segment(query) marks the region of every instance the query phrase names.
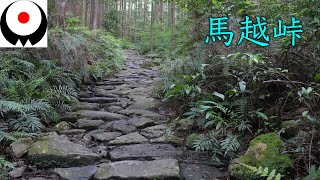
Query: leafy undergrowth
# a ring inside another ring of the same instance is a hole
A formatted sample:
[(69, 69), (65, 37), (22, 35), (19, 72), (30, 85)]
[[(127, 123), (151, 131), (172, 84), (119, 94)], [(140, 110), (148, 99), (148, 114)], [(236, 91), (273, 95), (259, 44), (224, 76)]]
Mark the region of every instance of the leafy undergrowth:
[[(314, 78), (304, 81), (297, 79), (296, 71), (278, 67), (260, 55), (244, 53), (237, 53), (228, 55), (219, 55), (202, 62), (190, 61), (186, 64), (184, 60), (169, 61), (162, 69), (163, 76), (160, 87), (168, 104), (179, 104), (181, 108), (176, 110), (179, 117), (172, 123), (178, 128), (184, 128), (200, 134), (193, 142), (193, 147), (199, 151), (209, 151), (212, 155), (212, 161), (225, 162), (220, 160), (232, 160), (245, 151), (248, 145), (248, 140), (262, 134), (273, 132), (281, 136), (286, 143), (285, 149), (281, 149), (281, 153), (289, 155), (293, 162), (293, 167), (280, 172), (283, 178), (290, 178), (300, 176), (308, 172), (302, 167), (311, 164), (318, 165), (318, 150), (319, 146), (315, 138), (319, 136), (319, 112), (320, 88), (319, 84)], [(261, 172), (261, 167), (250, 168), (255, 172)], [(277, 165), (273, 167), (264, 167), (278, 170)], [(252, 163), (244, 167), (255, 167)], [(270, 164), (273, 158), (269, 158)], [(299, 174), (293, 172), (298, 170)]]
[[(193, 148), (199, 151), (206, 151), (212, 154), (212, 160), (229, 165), (226, 161), (230, 162), (243, 154), (247, 154), (250, 149), (249, 144), (250, 140), (264, 134), (275, 133), (285, 144), (282, 148), (278, 147), (278, 153), (284, 154), (292, 160), (292, 166), (283, 170), (276, 162), (275, 158), (268, 157), (268, 153), (264, 154), (267, 147), (262, 146), (261, 158), (266, 158), (269, 162), (265, 164), (259, 164), (251, 162), (240, 162), (239, 166), (244, 169), (248, 169), (253, 172), (248, 179), (261, 179), (260, 175), (270, 179), (279, 179), (279, 175), (284, 179), (319, 179), (319, 173), (316, 167), (320, 166), (319, 152), (320, 122), (319, 105), (320, 101), (319, 66), (320, 59), (319, 34), (319, 21), (315, 16), (319, 15), (319, 11), (313, 8), (306, 8), (313, 5), (314, 1), (297, 1), (291, 6), (278, 2), (267, 5), (261, 4), (266, 11), (273, 11), (275, 7), (279, 8), (277, 12), (266, 14), (267, 19), (275, 19), (281, 17), (291, 16), (290, 12), (302, 19), (305, 31), (303, 37), (297, 42), (296, 47), (292, 47), (289, 38), (273, 40), (272, 46), (265, 48), (259, 48), (249, 43), (244, 46), (237, 46), (233, 44), (228, 48), (221, 48), (224, 43), (216, 42), (211, 46), (201, 42), (191, 42), (195, 45), (189, 48), (188, 52), (181, 55), (176, 55), (174, 60), (168, 59), (163, 61), (161, 70), (163, 74), (159, 85), (160, 93), (172, 108), (176, 109), (178, 118), (172, 121), (177, 130), (182, 129), (192, 135), (193, 143)], [(234, 16), (241, 18), (241, 11), (235, 11), (244, 7), (230, 0), (231, 9), (228, 4), (213, 8), (218, 10), (227, 11)], [(252, 12), (245, 11), (251, 17), (255, 14), (262, 14), (259, 10), (255, 10), (255, 3), (246, 1), (246, 7), (252, 6)], [(212, 4), (209, 2), (200, 4), (209, 7), (207, 13), (212, 13)], [(237, 174), (236, 179), (241, 179), (243, 174)], [(269, 163), (273, 167), (265, 167)], [(203, 12), (202, 17), (208, 17)], [(289, 11), (283, 10), (287, 8), (292, 9)], [(191, 43), (186, 40), (185, 45)], [(204, 38), (207, 34), (201, 34)]]
[[(81, 28), (64, 30), (58, 29), (51, 29), (49, 33), (49, 48), (45, 49), (18, 49), (14, 50), (10, 49), (0, 51), (0, 133), (1, 151), (5, 154), (7, 145), (18, 137), (30, 136), (34, 133), (43, 130), (48, 126), (59, 121), (59, 113), (70, 110), (72, 104), (77, 103), (77, 90), (82, 82), (89, 82), (92, 80), (98, 80), (103, 77), (110, 75), (119, 69), (124, 58), (121, 50), (120, 41), (111, 36), (111, 35), (101, 31), (93, 31)], [(13, 165), (1, 157), (0, 163), (1, 175), (13, 166)]]

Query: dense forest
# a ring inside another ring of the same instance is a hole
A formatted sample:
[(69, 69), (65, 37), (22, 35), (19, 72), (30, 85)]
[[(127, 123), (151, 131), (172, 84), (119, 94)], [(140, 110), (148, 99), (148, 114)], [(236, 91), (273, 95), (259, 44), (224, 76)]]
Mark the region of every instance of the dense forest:
[(148, 0), (48, 0), (48, 48), (0, 48), (0, 179), (73, 179), (236, 179), (242, 180), (261, 179), (292, 179), (315, 180), (320, 178), (320, 0), (315, 0)]

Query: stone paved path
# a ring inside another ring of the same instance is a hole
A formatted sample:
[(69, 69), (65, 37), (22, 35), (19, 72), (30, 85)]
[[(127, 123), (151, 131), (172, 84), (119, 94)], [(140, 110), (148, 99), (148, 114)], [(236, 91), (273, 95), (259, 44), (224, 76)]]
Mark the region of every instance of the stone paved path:
[[(54, 172), (60, 178), (76, 180), (95, 179), (194, 179), (213, 179), (212, 174), (217, 175), (221, 175), (218, 169), (204, 165), (191, 164), (187, 168), (185, 164), (182, 169), (180, 157), (185, 155), (183, 151), (182, 142), (181, 138), (171, 135), (166, 124), (166, 116), (159, 113), (159, 100), (152, 97), (154, 85), (158, 78), (158, 74), (155, 68), (144, 69), (140, 66), (145, 62), (144, 58), (133, 51), (128, 50), (126, 53), (126, 60), (122, 70), (116, 74), (113, 78), (106, 79), (92, 87), (88, 91), (81, 94), (80, 101), (80, 105), (71, 112), (64, 116), (63, 120), (67, 122), (72, 122), (73, 126), (70, 128), (58, 127), (58, 134), (52, 134), (35, 143), (29, 150), (28, 155), (31, 159), (50, 160), (56, 162)], [(198, 168), (204, 166), (202, 171)], [(195, 175), (193, 171), (199, 171)], [(63, 168), (65, 164), (68, 168)]]

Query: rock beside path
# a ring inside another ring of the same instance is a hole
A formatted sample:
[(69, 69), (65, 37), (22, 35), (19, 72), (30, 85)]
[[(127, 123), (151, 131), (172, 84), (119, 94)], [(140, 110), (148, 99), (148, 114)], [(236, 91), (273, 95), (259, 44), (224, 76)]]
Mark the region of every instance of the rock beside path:
[(169, 144), (135, 144), (133, 145), (129, 145), (119, 146), (114, 149), (110, 152), (110, 158), (113, 160), (123, 160), (142, 159), (148, 159), (148, 160), (160, 158), (172, 158), (177, 156), (181, 154), (180, 150)]
[(10, 146), (14, 156), (17, 158), (21, 158), (23, 155), (27, 153), (27, 151), (32, 144), (33, 144), (33, 140), (30, 138), (23, 138), (19, 139), (10, 144)]
[(143, 136), (138, 133), (139, 132), (133, 132), (135, 133), (131, 133), (123, 136), (118, 137), (115, 139), (109, 142), (110, 145), (117, 145), (128, 144), (132, 144), (145, 143), (149, 140), (147, 139)]
[(146, 161), (125, 161), (115, 162), (107, 164), (102, 165), (97, 172), (93, 178), (99, 180), (110, 179), (166, 179), (180, 179), (180, 171), (179, 164), (177, 160), (169, 159), (162, 159), (164, 160)]
[(92, 135), (92, 138), (97, 141), (102, 142), (107, 142), (113, 140), (118, 137), (122, 135), (122, 133), (118, 132), (105, 132), (101, 133), (97, 133)]
[(77, 111), (77, 113), (78, 117), (88, 119), (92, 119), (108, 121), (112, 121), (117, 120), (126, 119), (126, 117), (122, 115), (114, 113), (112, 113), (104, 111), (96, 111), (84, 110), (80, 110), (82, 111)]
[(54, 169), (54, 173), (56, 173), (60, 178), (70, 180), (87, 180), (91, 179), (94, 174), (95, 174), (98, 169), (96, 166), (87, 166), (83, 167), (65, 168), (58, 168)]
[(218, 168), (200, 164), (189, 164), (183, 171), (183, 175), (185, 179), (186, 180), (199, 180), (201, 179), (206, 180), (210, 180), (219, 179), (226, 175), (225, 174), (221, 172)]
[(28, 155), (29, 159), (37, 165), (43, 167), (72, 167), (86, 165), (91, 165), (95, 163), (100, 157), (89, 149), (79, 144), (74, 143), (70, 141), (66, 138), (61, 136), (51, 135), (40, 138), (37, 142), (32, 145), (28, 151)]

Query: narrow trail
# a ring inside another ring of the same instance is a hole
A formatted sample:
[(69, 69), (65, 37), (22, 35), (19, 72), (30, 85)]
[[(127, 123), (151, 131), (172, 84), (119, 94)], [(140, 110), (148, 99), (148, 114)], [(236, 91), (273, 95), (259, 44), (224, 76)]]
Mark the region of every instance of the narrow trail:
[[(122, 69), (112, 78), (105, 79), (90, 88), (79, 96), (80, 105), (71, 112), (64, 116), (62, 120), (74, 123), (71, 128), (57, 130), (58, 134), (53, 133), (44, 139), (38, 141), (29, 149), (28, 156), (34, 159), (56, 162), (55, 167), (61, 166), (52, 170), (50, 179), (70, 179), (74, 180), (97, 179), (196, 179), (215, 179), (224, 175), (218, 168), (206, 165), (208, 157), (196, 152), (188, 150), (183, 146), (183, 139), (170, 134), (166, 122), (167, 118), (159, 108), (160, 100), (153, 98), (152, 93), (159, 76), (156, 68), (143, 69), (141, 66), (147, 61), (135, 51), (127, 50), (125, 64)], [(198, 163), (187, 163), (196, 161)], [(60, 168), (65, 166), (69, 168)]]

